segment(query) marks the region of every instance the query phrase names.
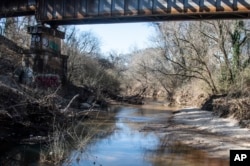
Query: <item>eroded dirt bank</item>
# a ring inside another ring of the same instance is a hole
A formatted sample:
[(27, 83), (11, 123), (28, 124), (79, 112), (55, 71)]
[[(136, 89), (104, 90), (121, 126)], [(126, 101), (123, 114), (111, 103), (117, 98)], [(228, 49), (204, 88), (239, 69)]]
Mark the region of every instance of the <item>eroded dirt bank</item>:
[[(53, 132), (53, 127), (57, 125), (61, 126), (66, 129), (67, 127), (72, 125), (76, 122), (91, 118), (95, 118), (96, 114), (106, 116), (106, 111), (99, 111), (106, 106), (105, 100), (96, 100), (95, 96), (85, 88), (72, 86), (62, 87), (58, 87), (58, 89), (48, 90), (30, 88), (30, 87), (17, 83), (12, 77), (0, 75), (0, 139), (0, 143), (4, 144), (8, 143), (12, 144), (17, 143), (36, 143), (47, 142), (49, 133)], [(91, 107), (81, 108), (79, 107), (85, 102)], [(91, 102), (87, 103), (87, 100)], [(68, 92), (69, 87), (70, 91)], [(88, 99), (91, 98), (91, 101)], [(88, 111), (91, 110), (91, 113)]]
[(238, 121), (231, 118), (224, 119), (216, 116), (212, 112), (208, 111), (203, 111), (198, 109), (192, 108), (183, 109), (173, 113), (172, 117), (169, 121), (169, 123), (153, 124), (148, 125), (143, 128), (144, 131), (151, 130), (163, 135), (164, 143), (162, 144), (167, 146), (170, 142), (179, 142), (198, 149), (203, 150), (208, 153), (208, 155), (212, 157), (217, 158), (229, 159), (229, 149), (250, 149), (250, 130), (246, 128), (241, 128), (238, 123)]

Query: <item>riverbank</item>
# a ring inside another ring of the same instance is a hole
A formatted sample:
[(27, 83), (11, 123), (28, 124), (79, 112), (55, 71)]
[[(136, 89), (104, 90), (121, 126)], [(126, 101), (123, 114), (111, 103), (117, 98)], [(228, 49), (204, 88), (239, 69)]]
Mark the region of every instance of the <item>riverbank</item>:
[[(54, 152), (51, 154), (58, 154), (59, 156), (53, 155), (56, 160), (60, 161), (68, 154), (61, 155), (62, 149), (65, 149), (64, 144), (58, 144), (63, 145), (61, 150), (57, 143), (65, 142), (64, 138), (70, 136), (68, 132), (74, 133), (76, 128), (73, 126), (78, 126), (77, 122), (87, 122), (84, 120), (97, 119), (101, 121), (114, 118), (116, 112), (112, 114), (107, 110), (100, 111), (101, 105), (106, 106), (108, 101), (97, 99), (92, 91), (83, 87), (68, 86), (62, 90), (56, 89), (52, 91), (48, 91), (36, 89), (32, 89), (24, 85), (18, 84), (9, 77), (2, 77), (0, 84), (0, 100), (2, 104), (2, 109), (0, 112), (0, 121), (1, 127), (0, 140), (1, 144), (11, 143), (24, 144), (33, 144), (51, 141), (55, 140), (51, 149), (56, 150), (60, 153)], [(144, 126), (141, 131), (152, 131), (161, 135), (163, 145), (168, 146), (170, 141), (171, 143), (180, 142), (184, 144), (207, 152), (212, 157), (228, 159), (229, 150), (233, 148), (241, 149), (250, 147), (248, 140), (250, 136), (245, 133), (249, 133), (248, 129), (241, 129), (236, 120), (219, 118), (212, 113), (214, 112), (203, 111), (196, 109), (184, 109), (173, 113), (171, 118), (167, 118), (167, 121), (162, 121)], [(146, 102), (145, 105), (137, 105), (137, 108), (161, 111), (163, 107), (167, 108), (165, 101), (157, 103), (153, 102)], [(96, 135), (100, 135), (100, 130), (84, 128), (87, 130), (82, 131), (83, 127), (79, 125), (81, 134), (83, 131), (89, 140)], [(53, 134), (57, 134), (58, 138), (63, 138), (61, 142), (55, 139)], [(87, 140), (81, 136), (76, 135), (77, 140)], [(93, 130), (97, 131), (89, 137), (88, 133)], [(47, 160), (52, 157), (47, 154), (44, 158)], [(5, 153), (6, 149), (1, 149), (0, 153)], [(90, 126), (96, 126), (95, 120)], [(55, 130), (59, 125), (62, 130)], [(98, 111), (93, 107), (100, 107)], [(79, 143), (73, 139), (73, 142)], [(81, 141), (78, 145), (82, 145)], [(87, 144), (85, 141), (82, 143)]]
[(229, 149), (250, 149), (250, 130), (246, 128), (240, 128), (238, 121), (231, 117), (227, 118), (220, 118), (216, 116), (210, 111), (205, 111), (193, 108), (187, 108), (189, 109), (184, 109), (174, 112), (171, 118), (169, 123), (153, 124), (144, 127), (141, 131), (153, 131), (163, 135), (164, 140), (166, 146), (171, 142), (179, 142), (188, 146), (194, 147), (196, 149), (202, 150), (208, 153), (209, 157), (216, 158), (229, 159)]

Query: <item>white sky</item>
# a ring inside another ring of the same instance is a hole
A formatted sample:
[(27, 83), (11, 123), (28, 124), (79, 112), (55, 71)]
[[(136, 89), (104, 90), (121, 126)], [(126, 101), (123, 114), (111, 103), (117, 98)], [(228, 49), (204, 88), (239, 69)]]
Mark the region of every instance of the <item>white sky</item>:
[(105, 24), (85, 25), (76, 26), (81, 30), (86, 31), (91, 31), (99, 37), (100, 37), (101, 41), (101, 52), (104, 53), (110, 52), (112, 50), (116, 51), (118, 53), (128, 53), (130, 52), (135, 48), (141, 49), (149, 47), (149, 43), (150, 43), (149, 39), (152, 35), (154, 32), (152, 26), (149, 25), (149, 23), (118, 23), (116, 24)]

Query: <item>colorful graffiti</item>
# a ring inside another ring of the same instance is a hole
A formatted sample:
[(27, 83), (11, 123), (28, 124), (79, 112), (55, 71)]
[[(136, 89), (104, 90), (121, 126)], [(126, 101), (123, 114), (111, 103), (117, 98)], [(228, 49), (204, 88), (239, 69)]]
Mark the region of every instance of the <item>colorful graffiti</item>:
[(38, 34), (32, 34), (31, 43), (31, 48), (34, 49), (39, 49), (46, 50), (58, 53), (60, 53), (61, 49), (61, 39), (60, 39), (43, 34), (42, 35)]
[(54, 87), (58, 87), (61, 83), (59, 75), (53, 74), (43, 74), (35, 76), (35, 84), (40, 87), (46, 87), (44, 88)]

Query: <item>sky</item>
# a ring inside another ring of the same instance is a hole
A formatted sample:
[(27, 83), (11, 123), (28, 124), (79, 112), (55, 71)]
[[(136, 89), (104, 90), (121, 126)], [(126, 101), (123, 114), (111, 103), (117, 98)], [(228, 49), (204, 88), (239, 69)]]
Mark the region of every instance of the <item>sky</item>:
[(111, 51), (115, 51), (120, 54), (124, 54), (129, 53), (135, 48), (140, 49), (146, 48), (150, 46), (150, 37), (154, 32), (153, 27), (148, 24), (150, 23), (118, 23), (116, 24), (105, 24), (83, 25), (76, 26), (81, 30), (84, 31), (89, 31), (89, 30), (99, 37), (101, 40), (101, 52), (103, 53), (107, 53)]

